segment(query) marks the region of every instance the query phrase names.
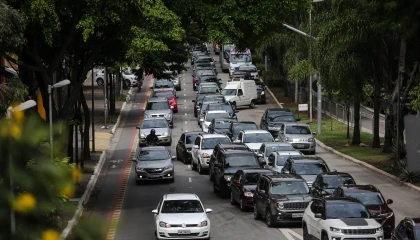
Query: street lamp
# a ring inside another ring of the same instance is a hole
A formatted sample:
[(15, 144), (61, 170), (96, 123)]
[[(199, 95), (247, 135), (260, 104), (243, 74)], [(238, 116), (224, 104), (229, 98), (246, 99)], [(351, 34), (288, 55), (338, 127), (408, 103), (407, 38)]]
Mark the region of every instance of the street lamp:
[[(22, 111), (33, 107), (37, 105), (37, 103), (33, 100), (29, 100), (25, 102), (13, 108), (13, 107), (9, 106), (7, 109), (6, 114), (6, 118), (8, 119), (9, 125), (9, 129), (10, 127), (10, 122), (12, 117), (12, 113), (18, 111)], [(9, 180), (11, 195), (12, 203), (13, 205), (14, 197), (13, 182), (12, 175), (13, 169), (12, 162), (13, 164), (12, 158), (11, 151), (9, 151), (8, 161), (9, 169)], [(12, 205), (11, 208), (10, 213), (11, 233), (14, 237), (16, 230), (15, 215), (14, 210)]]
[(48, 85), (49, 103), (49, 113), (50, 131), (50, 151), (51, 159), (53, 159), (53, 133), (52, 116), (52, 101), (51, 97), (52, 89), (56, 88), (60, 88), (62, 87), (70, 84), (70, 80), (66, 80), (68, 79), (64, 80), (63, 80), (52, 85)]

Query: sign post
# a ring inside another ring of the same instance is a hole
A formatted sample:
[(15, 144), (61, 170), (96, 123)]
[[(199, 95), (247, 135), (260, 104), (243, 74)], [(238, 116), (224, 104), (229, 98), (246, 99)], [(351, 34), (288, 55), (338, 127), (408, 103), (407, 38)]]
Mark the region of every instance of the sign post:
[(306, 102), (305, 104), (298, 104), (298, 118), (300, 118), (300, 114), (301, 112), (303, 113), (307, 112), (309, 115), (309, 106)]

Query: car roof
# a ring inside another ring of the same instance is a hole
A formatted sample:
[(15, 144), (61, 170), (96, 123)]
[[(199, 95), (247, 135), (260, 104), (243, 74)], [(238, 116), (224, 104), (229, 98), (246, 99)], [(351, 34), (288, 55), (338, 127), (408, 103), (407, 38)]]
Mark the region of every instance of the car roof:
[(152, 102), (166, 102), (169, 100), (165, 97), (152, 97), (147, 101)]
[(278, 174), (274, 174), (266, 175), (268, 174), (264, 175), (269, 178), (274, 182), (289, 181), (294, 181), (298, 180), (300, 181), (304, 181), (304, 179), (298, 175), (292, 174), (280, 174), (276, 173)]
[(223, 110), (209, 110), (211, 111), (207, 111), (207, 114), (214, 113), (227, 113), (227, 111)]
[(308, 124), (300, 123), (285, 123), (282, 125), (285, 125), (285, 127), (290, 126), (304, 126), (309, 127), (309, 125)]
[(196, 135), (204, 133), (205, 132), (199, 131), (193, 131), (191, 132), (185, 132), (185, 135)]
[(226, 118), (219, 118), (211, 120), (215, 122), (217, 123), (218, 122), (233, 122), (237, 121), (236, 119)]
[(255, 122), (249, 121), (241, 121), (234, 124), (252, 124), (257, 125)]
[(291, 160), (295, 162), (305, 163), (314, 162), (321, 162), (321, 160), (324, 164), (325, 162), (325, 160), (320, 157), (314, 156), (298, 156), (294, 157), (290, 157), (289, 160)]
[(246, 63), (247, 64), (243, 64), (239, 66), (239, 68), (244, 67), (257, 67), (253, 64), (250, 64)]
[(219, 147), (226, 150), (230, 149), (234, 149), (233, 150), (238, 148), (247, 149), (248, 149), (248, 147), (242, 143), (218, 143)]
[(229, 138), (225, 135), (223, 134), (215, 134), (205, 133), (200, 135), (204, 136), (202, 137), (206, 139), (209, 138), (223, 138), (221, 137), (225, 138)]
[(166, 150), (167, 152), (167, 148), (163, 146), (149, 146), (147, 147), (143, 147), (140, 149), (141, 151), (154, 150)]
[(292, 144), (291, 143), (283, 142), (268, 142), (266, 143), (262, 143), (266, 146), (264, 147), (277, 146), (292, 146)]
[(272, 112), (270, 111), (276, 112), (274, 111), (283, 112), (291, 112), (291, 110), (287, 108), (267, 108), (267, 111)]
[(244, 150), (236, 149), (226, 149), (224, 153), (226, 154), (224, 155), (228, 155), (243, 154), (247, 154), (255, 156), (254, 152), (243, 149)]
[(198, 196), (196, 194), (192, 193), (169, 193), (164, 195), (163, 200), (200, 200)]
[(246, 169), (241, 169), (245, 174), (250, 173), (272, 173), (272, 171), (268, 169), (260, 168), (250, 168)]
[(330, 197), (326, 198), (324, 198), (322, 199), (326, 202), (338, 203), (336, 204), (345, 203), (361, 203), (358, 199), (349, 197)]
[(274, 152), (275, 154), (280, 155), (291, 155), (295, 156), (299, 155), (303, 155), (300, 151), (296, 150), (294, 151), (278, 151)]
[(241, 131), (245, 133), (243, 134), (261, 133), (270, 133), (268, 131), (264, 130), (243, 130)]
[(377, 188), (373, 185), (345, 185), (343, 186), (339, 186), (346, 192), (380, 192), (378, 188)]
[(144, 118), (143, 121), (148, 121), (161, 120), (165, 120), (166, 122), (166, 118), (162, 117), (152, 117), (150, 118)]
[(341, 172), (323, 172), (325, 173), (320, 173), (323, 177), (336, 176), (345, 176), (352, 177), (349, 173)]

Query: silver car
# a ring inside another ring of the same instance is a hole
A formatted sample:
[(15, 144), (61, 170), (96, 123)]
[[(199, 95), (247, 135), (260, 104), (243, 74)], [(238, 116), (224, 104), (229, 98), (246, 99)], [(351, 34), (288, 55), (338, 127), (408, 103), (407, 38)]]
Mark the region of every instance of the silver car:
[(310, 154), (316, 154), (316, 142), (314, 136), (317, 133), (312, 132), (308, 124), (294, 123), (286, 123), (281, 126), (279, 133), (279, 138), (281, 142), (286, 142), (291, 143), (294, 148), (302, 152), (306, 152)]
[(167, 98), (163, 98), (153, 97), (155, 98), (150, 98), (146, 106), (147, 107), (143, 109), (145, 118), (151, 118), (164, 117), (168, 122), (171, 128), (173, 127), (173, 106), (170, 106)]
[(181, 91), (181, 77), (178, 73), (177, 71), (164, 71), (163, 74), (167, 80), (168, 79), (171, 80), (174, 86), (177, 91)]
[(149, 135), (151, 130), (154, 129), (157, 136), (160, 141), (159, 143), (162, 144), (171, 145), (171, 129), (166, 119), (162, 117), (159, 117), (155, 118), (145, 118), (141, 126), (136, 128), (139, 129), (139, 145), (140, 147), (145, 145), (146, 143), (146, 139), (147, 135)]
[(287, 159), (294, 156), (304, 156), (302, 155), (304, 154), (299, 151), (295, 150), (293, 151), (283, 151), (273, 152), (269, 155), (267, 163), (265, 166), (265, 168), (272, 170), (274, 172), (281, 173), (281, 171)]
[(170, 182), (174, 182), (174, 167), (173, 160), (177, 158), (175, 156), (171, 156), (169, 152), (166, 147), (160, 146), (154, 146), (150, 147), (138, 148), (134, 158), (133, 157), (133, 162), (135, 162), (135, 180), (138, 185), (141, 181), (162, 180), (169, 180)]
[(268, 143), (263, 143), (257, 153), (256, 152), (257, 157), (264, 160), (264, 162), (268, 163), (268, 157), (272, 152), (281, 151), (293, 151), (295, 150), (291, 144), (290, 143), (280, 142), (266, 142)]

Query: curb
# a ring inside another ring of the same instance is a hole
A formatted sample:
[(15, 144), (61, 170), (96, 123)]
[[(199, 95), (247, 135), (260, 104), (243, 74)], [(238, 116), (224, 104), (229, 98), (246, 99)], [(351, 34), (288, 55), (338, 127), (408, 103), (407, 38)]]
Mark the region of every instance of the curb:
[(59, 239), (62, 240), (66, 239), (75, 225), (76, 225), (82, 214), (84, 209), (84, 205), (88, 202), (89, 198), (98, 178), (106, 158), (106, 153), (107, 152), (103, 151), (100, 157), (98, 164), (95, 166), (94, 173), (91, 177), (89, 181), (85, 191), (83, 195), (80, 199), (76, 210), (74, 215), (70, 221), (68, 221), (67, 227), (63, 230), (61, 234)]
[[(276, 104), (282, 108), (283, 108), (283, 107), (282, 103), (278, 102), (277, 98), (275, 96), (271, 91), (268, 86), (267, 88), (266, 86), (265, 90), (267, 90), (270, 94), (276, 103)], [(263, 79), (260, 78), (260, 81), (264, 83)]]
[(116, 122), (113, 127), (111, 131), (112, 134), (114, 134), (120, 123), (121, 115), (121, 114), (125, 109), (127, 102), (131, 99), (131, 95), (133, 91), (133, 89), (135, 88), (131, 87), (128, 93), (128, 95), (125, 102), (123, 104), (121, 108), (121, 110)]

